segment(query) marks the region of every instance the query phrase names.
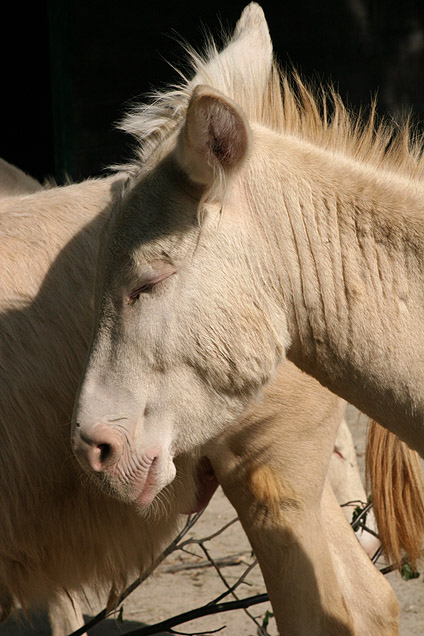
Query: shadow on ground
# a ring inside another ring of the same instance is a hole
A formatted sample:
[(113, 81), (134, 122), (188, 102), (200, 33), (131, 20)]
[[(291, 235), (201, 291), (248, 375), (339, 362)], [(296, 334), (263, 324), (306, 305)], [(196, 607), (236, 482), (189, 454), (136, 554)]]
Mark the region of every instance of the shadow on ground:
[[(43, 613), (36, 614), (31, 617), (31, 624), (25, 618), (22, 612), (19, 612), (17, 618), (8, 620), (6, 623), (0, 625), (0, 636), (51, 636), (47, 615)], [(114, 619), (105, 619), (88, 632), (89, 636), (123, 636), (128, 632), (145, 626), (145, 624), (138, 621), (124, 620), (123, 622), (119, 622)], [(83, 619), (87, 622), (93, 617), (85, 615)], [(166, 636), (167, 633), (162, 632), (157, 636)]]

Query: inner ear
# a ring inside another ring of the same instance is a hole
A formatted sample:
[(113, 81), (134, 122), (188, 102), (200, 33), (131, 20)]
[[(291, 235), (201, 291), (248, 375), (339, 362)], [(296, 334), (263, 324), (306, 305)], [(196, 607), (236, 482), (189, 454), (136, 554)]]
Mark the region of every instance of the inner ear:
[(231, 169), (242, 161), (248, 150), (249, 138), (242, 116), (232, 104), (208, 94), (199, 97), (193, 116), (198, 118), (197, 126), (203, 138), (210, 165), (217, 161), (225, 169)]
[(250, 141), (250, 128), (245, 115), (238, 105), (218, 91), (207, 86), (198, 86), (194, 91), (188, 108), (184, 127), (178, 144), (177, 155), (179, 162), (193, 180), (205, 184), (210, 184), (219, 169), (228, 173), (240, 167), (249, 153)]

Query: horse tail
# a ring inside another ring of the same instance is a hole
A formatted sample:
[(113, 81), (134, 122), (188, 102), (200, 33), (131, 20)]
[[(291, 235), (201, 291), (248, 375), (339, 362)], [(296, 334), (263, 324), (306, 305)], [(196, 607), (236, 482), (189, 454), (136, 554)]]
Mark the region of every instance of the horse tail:
[(412, 450), (394, 434), (388, 431), (376, 422), (371, 420), (368, 432), (366, 455), (366, 473), (368, 486), (371, 490), (372, 502), (382, 548), (388, 559), (400, 569), (402, 562), (402, 557), (406, 554), (411, 567), (415, 570), (417, 559), (422, 555), (424, 523), (424, 482), (418, 454)]

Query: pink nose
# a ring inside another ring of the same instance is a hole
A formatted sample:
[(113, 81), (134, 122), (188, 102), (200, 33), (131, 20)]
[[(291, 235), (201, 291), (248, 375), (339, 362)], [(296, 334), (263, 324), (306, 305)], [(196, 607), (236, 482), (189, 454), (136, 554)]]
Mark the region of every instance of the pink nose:
[(113, 427), (100, 423), (91, 428), (89, 432), (83, 431), (76, 425), (73, 444), (75, 454), (80, 461), (96, 472), (104, 472), (113, 467), (118, 461), (122, 454), (123, 448), (123, 443), (121, 435)]

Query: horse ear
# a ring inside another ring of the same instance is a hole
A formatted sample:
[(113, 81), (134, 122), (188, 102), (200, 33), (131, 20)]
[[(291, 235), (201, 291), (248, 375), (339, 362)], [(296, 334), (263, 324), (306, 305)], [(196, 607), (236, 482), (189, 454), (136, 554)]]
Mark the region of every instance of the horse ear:
[(245, 78), (250, 73), (255, 76), (264, 76), (264, 83), (266, 83), (268, 75), (271, 69), (273, 57), (273, 51), (272, 44), (268, 27), (263, 10), (256, 2), (252, 2), (245, 7), (237, 23), (232, 37), (226, 48), (223, 52), (224, 56), (230, 56), (234, 60)]
[(223, 172), (228, 175), (240, 167), (248, 155), (250, 144), (250, 127), (245, 115), (238, 105), (217, 90), (207, 86), (199, 85), (194, 90), (188, 108), (185, 122), (180, 135), (177, 146), (177, 159), (181, 167), (192, 181), (208, 186), (212, 185), (219, 174)]
[(263, 95), (268, 83), (273, 61), (273, 54), (272, 45), (267, 23), (262, 8), (252, 1), (243, 11), (236, 25), (233, 35), (227, 42), (223, 50), (218, 52), (213, 48), (207, 63), (202, 62), (197, 66), (196, 74), (190, 83), (192, 87), (202, 84), (217, 86), (227, 95), (234, 96), (241, 91), (248, 95), (257, 90), (258, 96)]

